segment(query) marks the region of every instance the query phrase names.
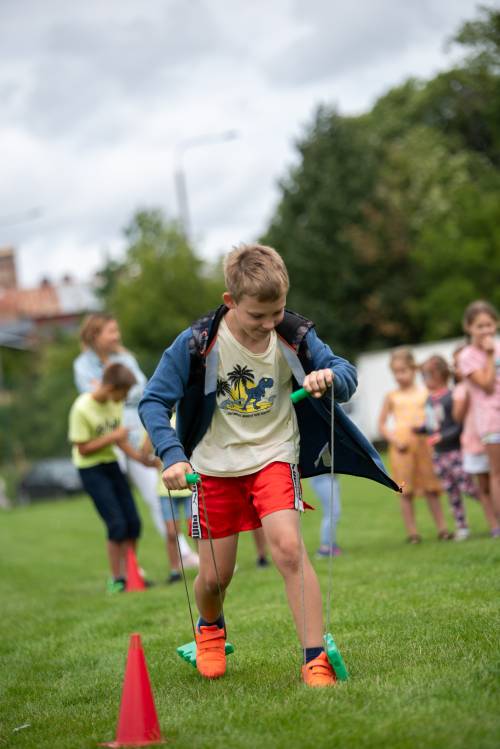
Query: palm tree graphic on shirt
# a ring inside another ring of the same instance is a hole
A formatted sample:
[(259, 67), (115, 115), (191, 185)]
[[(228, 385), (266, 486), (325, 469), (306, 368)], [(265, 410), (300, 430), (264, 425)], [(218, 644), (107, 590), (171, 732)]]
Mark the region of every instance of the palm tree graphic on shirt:
[(216, 396), (219, 397), (226, 395), (230, 395), (231, 391), (231, 387), (228, 381), (218, 377), (216, 387)]
[(242, 387), (246, 389), (246, 385), (253, 384), (255, 375), (251, 369), (245, 366), (235, 365), (234, 369), (228, 373), (227, 377), (233, 388), (238, 391), (238, 396), (240, 400), (245, 396), (246, 392), (245, 389), (242, 394)]
[(227, 379), (223, 378), (217, 378), (216, 393), (217, 397), (229, 396), (219, 403), (219, 407), (223, 410), (240, 415), (251, 416), (266, 412), (272, 408), (276, 395), (266, 395), (266, 390), (270, 389), (274, 382), (272, 378), (262, 376), (257, 383), (254, 371), (248, 367), (237, 364), (227, 375)]

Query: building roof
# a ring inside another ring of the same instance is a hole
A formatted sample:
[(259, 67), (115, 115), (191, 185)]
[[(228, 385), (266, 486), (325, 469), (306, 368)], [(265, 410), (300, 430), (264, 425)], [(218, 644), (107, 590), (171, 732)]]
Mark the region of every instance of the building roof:
[(7, 321), (27, 319), (40, 321), (82, 314), (86, 312), (99, 310), (100, 304), (91, 285), (70, 280), (66, 280), (57, 286), (44, 281), (39, 287), (30, 289), (16, 288), (0, 290), (0, 324)]

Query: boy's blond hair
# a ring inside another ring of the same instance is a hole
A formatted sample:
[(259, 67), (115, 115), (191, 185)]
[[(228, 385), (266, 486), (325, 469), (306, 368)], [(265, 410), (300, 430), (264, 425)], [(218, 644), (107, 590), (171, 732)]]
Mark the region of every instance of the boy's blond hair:
[(257, 244), (242, 244), (232, 250), (226, 257), (224, 261), (224, 274), (227, 291), (231, 294), (235, 302), (239, 302), (244, 295), (255, 297), (261, 302), (274, 301), (287, 294), (289, 287), (289, 278), (285, 263), (277, 251), (270, 247)]

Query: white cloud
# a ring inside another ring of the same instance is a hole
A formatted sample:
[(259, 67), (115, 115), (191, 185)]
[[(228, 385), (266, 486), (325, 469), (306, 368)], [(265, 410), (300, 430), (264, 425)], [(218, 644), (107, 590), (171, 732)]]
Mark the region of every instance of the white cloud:
[[(277, 199), (276, 183), (296, 157), (292, 146), (320, 101), (338, 105), (342, 112), (359, 112), (369, 107), (377, 97), (409, 75), (427, 77), (448, 64), (442, 45), (463, 20), (476, 14), (473, 0), (420, 1), (364, 0), (349, 4), (324, 0), (275, 0), (271, 3), (236, 0), (148, 0), (107, 0), (68, 5), (66, 1), (4, 0), (0, 6), (0, 96), (3, 104), (0, 125), (0, 243), (17, 245), (22, 283), (31, 285), (43, 275), (61, 276), (67, 269), (84, 278), (103, 262), (105, 248), (118, 255), (123, 247), (121, 232), (137, 207), (162, 206), (172, 217), (177, 211), (173, 181), (175, 144), (194, 135), (239, 130), (238, 140), (189, 149), (183, 159), (195, 238), (204, 255), (211, 256), (239, 241), (255, 238), (264, 230)], [(38, 205), (44, 212), (39, 220), (7, 224), (1, 217), (21, 215)]]

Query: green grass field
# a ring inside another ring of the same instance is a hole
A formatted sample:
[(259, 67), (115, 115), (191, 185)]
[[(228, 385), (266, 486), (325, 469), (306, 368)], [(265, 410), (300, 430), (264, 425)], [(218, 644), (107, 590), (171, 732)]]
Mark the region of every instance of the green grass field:
[[(114, 738), (130, 632), (141, 632), (162, 732), (177, 749), (214, 747), (254, 749), (258, 747), (320, 749), (324, 747), (477, 749), (500, 746), (500, 542), (489, 539), (480, 510), (471, 502), (469, 508), (473, 537), (465, 543), (437, 542), (423, 502), (417, 506), (424, 543), (417, 547), (405, 546), (396, 498), (389, 491), (367, 481), (343, 478), (343, 514), (338, 538), (346, 553), (334, 562), (333, 632), (350, 670), (351, 680), (328, 690), (308, 690), (298, 681), (301, 658), (279, 577), (274, 569), (256, 570), (251, 537), (240, 540), (239, 567), (227, 599), (226, 612), (229, 634), (237, 652), (229, 658), (226, 678), (206, 683), (174, 653), (176, 646), (192, 639), (183, 587), (159, 585), (148, 592), (110, 596), (104, 593), (106, 568), (102, 529), (89, 501), (84, 498), (4, 512), (0, 515), (1, 614), (0, 661), (0, 747), (49, 749), (89, 747)], [(162, 545), (140, 504), (146, 526), (139, 559), (152, 579), (165, 580), (165, 560)], [(307, 514), (303, 524), (307, 547), (313, 552), (317, 545), (320, 512)], [(318, 560), (317, 565), (325, 591), (327, 563)]]

